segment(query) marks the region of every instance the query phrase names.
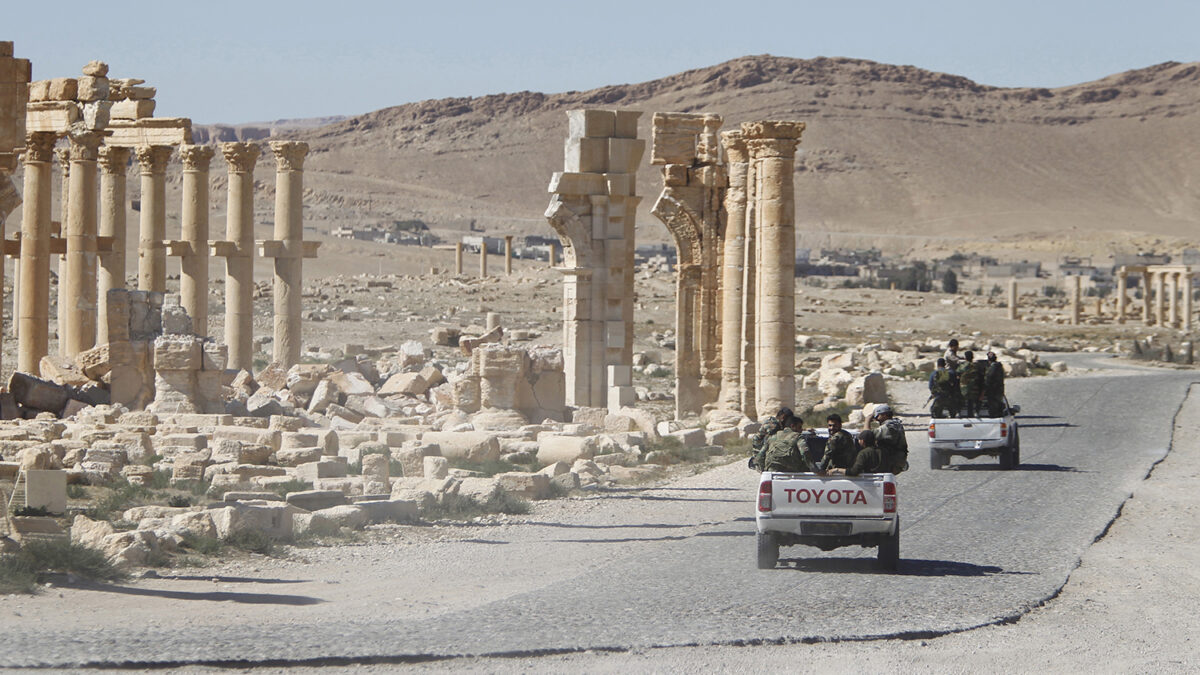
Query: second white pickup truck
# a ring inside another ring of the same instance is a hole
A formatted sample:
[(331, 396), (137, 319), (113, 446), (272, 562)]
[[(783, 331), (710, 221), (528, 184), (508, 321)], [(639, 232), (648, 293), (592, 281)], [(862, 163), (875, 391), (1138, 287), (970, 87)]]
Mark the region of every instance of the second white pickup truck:
[(900, 527), (897, 509), (897, 494), (895, 476), (889, 473), (856, 476), (821, 476), (810, 473), (763, 472), (760, 479), (756, 513), (757, 535), (757, 564), (760, 569), (772, 569), (777, 565), (780, 546), (809, 545), (827, 551), (846, 546), (878, 547), (877, 560), (884, 569), (895, 570), (898, 564)]
[(940, 469), (949, 464), (951, 456), (956, 455), (971, 458), (987, 455), (998, 457), (1000, 469), (1013, 469), (1020, 465), (1020, 447), (1019, 430), (1016, 415), (1020, 410), (1020, 406), (1009, 406), (1006, 401), (1005, 416), (997, 418), (931, 418), (929, 428), (930, 465), (932, 469)]

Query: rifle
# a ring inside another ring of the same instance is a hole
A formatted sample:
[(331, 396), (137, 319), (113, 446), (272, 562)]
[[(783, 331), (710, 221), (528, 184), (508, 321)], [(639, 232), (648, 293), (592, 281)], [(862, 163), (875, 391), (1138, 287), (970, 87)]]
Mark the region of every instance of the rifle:
[(933, 399), (935, 395), (931, 394), (927, 400), (921, 407), (924, 408), (928, 406)]

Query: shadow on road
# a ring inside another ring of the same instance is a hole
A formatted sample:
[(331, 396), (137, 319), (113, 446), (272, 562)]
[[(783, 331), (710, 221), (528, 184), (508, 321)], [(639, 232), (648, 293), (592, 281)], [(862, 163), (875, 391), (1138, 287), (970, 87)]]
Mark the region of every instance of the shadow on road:
[(780, 558), (780, 564), (792, 564), (788, 569), (803, 572), (816, 572), (933, 577), (978, 577), (998, 575), (1025, 575), (1033, 573), (1007, 571), (1000, 567), (941, 560), (908, 559), (902, 558), (899, 562), (897, 571), (893, 572), (881, 569), (874, 558)]
[(1053, 464), (1035, 464), (1023, 463), (1011, 470), (1005, 469), (1001, 469), (998, 464), (962, 464), (950, 465), (944, 468), (959, 471), (1027, 471), (1050, 472), (1089, 473), (1096, 473), (1092, 471), (1084, 471), (1074, 467), (1064, 466)]
[(128, 595), (163, 598), (174, 600), (195, 600), (221, 602), (232, 602), (244, 604), (270, 604), (296, 606), (314, 605), (326, 602), (322, 599), (309, 596), (262, 593), (246, 593), (213, 591), (205, 592), (176, 591), (142, 588), (95, 583), (78, 582), (61, 585), (78, 589)]
[(698, 523), (677, 524), (655, 523), (617, 524), (606, 525), (561, 523), (540, 521), (525, 522), (525, 525), (560, 528), (581, 529), (629, 529), (633, 528), (648, 529), (669, 529), (692, 528), (696, 527)]
[(622, 499), (648, 501), (668, 501), (693, 502), (734, 503), (746, 503), (747, 499), (735, 499), (697, 498), (668, 496), (633, 494), (606, 494), (605, 499)]
[(159, 575), (155, 574), (145, 576), (144, 578), (160, 579), (164, 580), (195, 581), (208, 581), (224, 583), (251, 583), (274, 584), (284, 584), (305, 583), (311, 580), (293, 579), (295, 580), (282, 579), (242, 577), (190, 575)]
[(1027, 423), (1021, 422), (1019, 426), (1021, 429), (1030, 428), (1076, 428), (1079, 426), (1068, 422), (1048, 423)]

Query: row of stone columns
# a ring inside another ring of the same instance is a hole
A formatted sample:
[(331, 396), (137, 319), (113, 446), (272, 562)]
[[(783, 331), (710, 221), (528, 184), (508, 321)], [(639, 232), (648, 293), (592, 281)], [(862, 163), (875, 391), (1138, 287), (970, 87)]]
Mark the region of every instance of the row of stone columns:
[(1158, 326), (1191, 330), (1193, 314), (1193, 285), (1192, 272), (1190, 266), (1172, 265), (1154, 265), (1148, 266), (1120, 267), (1117, 272), (1116, 318), (1118, 322), (1124, 323), (1127, 311), (1127, 276), (1135, 274), (1142, 275), (1143, 297), (1143, 320), (1146, 326)]
[[(505, 275), (510, 277), (512, 273), (513, 243), (513, 235), (505, 235), (504, 260)], [(463, 275), (463, 264), (464, 244), (460, 241), (455, 244), (455, 274), (459, 276)], [(480, 243), (479, 275), (482, 279), (487, 276), (487, 252), (486, 243)], [(551, 266), (554, 266), (554, 254), (552, 249), (550, 254)]]
[[(207, 324), (208, 262), (210, 251), (227, 259), (226, 341), (229, 345), (231, 368), (252, 369), (253, 229), (253, 169), (260, 150), (251, 144), (229, 143), (221, 147), (229, 167), (229, 210), (226, 241), (209, 242), (209, 164), (215, 153), (212, 147), (187, 145), (179, 149), (184, 168), (181, 240), (165, 241), (166, 168), (173, 146), (144, 145), (133, 148), (142, 175), (138, 255), (138, 290), (165, 292), (167, 254), (181, 258), (181, 302), (193, 320), (194, 332), (204, 336)], [(126, 170), (131, 148), (102, 145), (102, 133), (70, 134), (64, 196), (65, 254), (60, 266), (60, 342), (67, 357), (108, 342), (106, 302), (97, 302), (110, 290), (125, 287)], [(35, 373), (48, 350), (49, 261), (55, 241), (50, 220), (50, 163), (57, 135), (49, 132), (33, 132), (27, 136), (24, 205), (17, 282), (18, 370)], [(316, 244), (302, 240), (302, 170), (306, 143), (271, 142), (277, 162), (275, 240), (263, 242), (262, 255), (276, 259), (274, 359), (287, 367), (300, 361), (302, 258), (315, 256)], [(102, 168), (97, 192), (97, 167)]]

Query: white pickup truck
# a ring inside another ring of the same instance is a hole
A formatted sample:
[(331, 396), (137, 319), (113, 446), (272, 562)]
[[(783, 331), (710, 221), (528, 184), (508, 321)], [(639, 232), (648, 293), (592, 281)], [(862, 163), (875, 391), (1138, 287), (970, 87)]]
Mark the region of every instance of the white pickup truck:
[(1020, 444), (1018, 424), (1015, 417), (1021, 406), (1011, 406), (1005, 401), (1005, 416), (997, 418), (931, 418), (929, 427), (930, 469), (940, 469), (949, 464), (951, 456), (956, 455), (971, 458), (987, 455), (998, 457), (1000, 469), (1013, 469), (1020, 465)]
[(809, 545), (827, 551), (846, 546), (878, 547), (878, 563), (885, 569), (896, 570), (899, 558), (899, 525), (895, 476), (889, 473), (856, 476), (821, 476), (811, 473), (791, 473), (763, 472), (760, 479), (756, 513), (757, 535), (757, 564), (760, 569), (773, 569), (778, 562), (780, 546)]

